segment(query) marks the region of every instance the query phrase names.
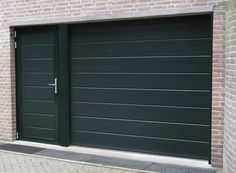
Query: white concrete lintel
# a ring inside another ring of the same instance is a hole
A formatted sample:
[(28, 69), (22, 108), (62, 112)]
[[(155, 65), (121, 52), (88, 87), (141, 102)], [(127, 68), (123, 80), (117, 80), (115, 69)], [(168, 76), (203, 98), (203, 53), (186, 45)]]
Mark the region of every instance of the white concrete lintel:
[(100, 14), (89, 16), (68, 17), (54, 18), (48, 18), (36, 20), (19, 20), (10, 22), (9, 25), (11, 27), (30, 26), (37, 25), (65, 24), (80, 23), (96, 22), (103, 21), (108, 21), (125, 20), (132, 19), (153, 18), (163, 17), (176, 16), (194, 15), (199, 14), (208, 14), (213, 12), (213, 5), (208, 7), (189, 8), (183, 9), (176, 9), (160, 10), (144, 12), (123, 13), (111, 14)]

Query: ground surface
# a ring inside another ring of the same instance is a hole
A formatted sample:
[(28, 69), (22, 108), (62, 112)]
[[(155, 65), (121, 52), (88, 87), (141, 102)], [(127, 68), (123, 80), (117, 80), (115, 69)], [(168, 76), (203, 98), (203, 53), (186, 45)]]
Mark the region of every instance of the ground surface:
[(98, 166), (94, 165), (88, 165), (72, 163), (64, 161), (45, 158), (26, 155), (15, 153), (4, 152), (0, 151), (0, 173), (139, 173), (141, 172), (130, 171), (113, 168), (103, 167)]

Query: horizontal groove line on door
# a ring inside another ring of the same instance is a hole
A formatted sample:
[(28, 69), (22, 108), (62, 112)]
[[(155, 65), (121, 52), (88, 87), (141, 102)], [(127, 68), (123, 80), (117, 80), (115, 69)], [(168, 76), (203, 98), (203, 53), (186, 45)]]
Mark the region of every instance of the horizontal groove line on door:
[(148, 88), (150, 89), (146, 88), (113, 88), (97, 87), (74, 87), (74, 86), (70, 88), (74, 89), (78, 89), (93, 90), (118, 90), (133, 91), (159, 91), (174, 92), (202, 92), (207, 93), (211, 91), (209, 90), (187, 90), (171, 89), (154, 89)]
[(43, 88), (48, 89), (55, 88), (50, 86), (46, 86), (32, 85), (25, 85), (21, 87), (24, 88)]
[(173, 141), (178, 142), (198, 143), (205, 144), (209, 144), (209, 142), (200, 141), (186, 140), (182, 139), (178, 139), (162, 138), (155, 137), (145, 136), (134, 135), (120, 134), (111, 133), (97, 132), (92, 131), (76, 130), (72, 130), (75, 132), (84, 133), (88, 133), (102, 135), (118, 136), (125, 137), (140, 138), (150, 139), (159, 140)]
[(43, 58), (26, 58), (20, 60), (22, 61), (53, 61), (53, 58), (45, 58), (41, 57)]
[(160, 42), (177, 41), (192, 41), (205, 40), (209, 40), (212, 38), (208, 37), (201, 37), (197, 38), (173, 38), (169, 39), (171, 38), (163, 39), (165, 38), (161, 39), (153, 39), (137, 40), (128, 40), (106, 41), (101, 41), (85, 42), (72, 42), (72, 47), (73, 45), (90, 44), (102, 44), (119, 43), (137, 43), (154, 42)]
[(39, 116), (52, 117), (56, 117), (56, 115), (47, 114), (37, 113), (27, 112), (23, 112), (23, 115), (28, 115), (29, 116), (34, 115)]
[(173, 106), (157, 105), (149, 105), (137, 104), (133, 104), (117, 103), (112, 103), (96, 102), (85, 102), (79, 101), (75, 101), (71, 103), (91, 104), (104, 105), (110, 105), (125, 106), (143, 107), (158, 107), (167, 108), (182, 109), (195, 109), (204, 110), (208, 110), (211, 108), (205, 107), (193, 107), (177, 106)]
[(133, 56), (125, 57), (89, 57), (77, 58), (75, 57), (71, 59), (73, 60), (77, 60), (78, 58), (78, 60), (82, 59), (80, 60), (93, 59), (163, 59), (168, 58), (173, 59), (190, 58), (188, 59), (195, 58), (211, 58), (211, 55), (192, 55), (186, 56), (187, 55), (183, 56), (137, 56), (131, 57)]
[(56, 129), (46, 128), (33, 126), (28, 126), (24, 125), (23, 128), (29, 128), (34, 129), (45, 130), (52, 131), (56, 131)]
[(206, 127), (209, 127), (209, 125), (202, 124), (198, 124), (184, 123), (167, 122), (157, 121), (152, 121), (142, 120), (126, 119), (109, 118), (99, 117), (84, 116), (82, 115), (72, 115), (73, 118), (79, 118), (90, 119), (101, 120), (116, 121), (130, 122), (145, 123), (161, 124), (172, 125), (190, 126)]
[(24, 137), (27, 138), (32, 138), (44, 140), (53, 141), (56, 139), (52, 138), (48, 138), (35, 136), (29, 135), (22, 135), (23, 139)]
[(35, 75), (33, 74), (38, 75), (42, 75), (40, 74), (47, 75), (54, 75), (54, 73), (50, 72), (33, 72), (25, 71), (27, 72), (22, 72), (23, 76), (24, 74), (29, 75), (27, 74), (31, 75)]
[(53, 99), (52, 101), (50, 100), (46, 100), (34, 99), (29, 99), (23, 98), (23, 101), (27, 101), (36, 102), (43, 102), (54, 103)]
[(24, 43), (26, 44), (22, 44), (20, 45), (26, 47), (29, 46), (54, 46), (54, 44), (52, 43), (36, 43), (28, 44)]
[(42, 56), (38, 55), (36, 56), (21, 56), (21, 60), (28, 59), (53, 59), (53, 56)]
[(119, 72), (72, 72), (72, 74), (85, 75), (212, 75), (209, 73), (129, 73), (121, 72), (123, 73)]

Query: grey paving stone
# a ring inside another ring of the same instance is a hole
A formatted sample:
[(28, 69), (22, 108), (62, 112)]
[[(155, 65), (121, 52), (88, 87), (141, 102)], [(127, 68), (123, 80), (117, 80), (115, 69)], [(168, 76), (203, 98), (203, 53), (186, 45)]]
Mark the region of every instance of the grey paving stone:
[(5, 145), (0, 145), (0, 150), (4, 150), (18, 152), (20, 153), (33, 154), (38, 152), (44, 150), (44, 148), (35, 147), (27, 146), (12, 144), (3, 144)]
[(142, 171), (129, 171), (113, 168), (106, 168), (101, 166), (89, 165), (75, 163), (71, 163), (59, 160), (43, 158), (39, 157), (35, 157), (35, 155), (23, 155), (19, 153), (13, 153), (1, 152), (0, 150), (0, 162), (2, 166), (0, 166), (0, 173), (139, 173)]
[(74, 152), (63, 151), (48, 149), (44, 149), (46, 150), (43, 150), (39, 152), (35, 153), (35, 155), (45, 156), (50, 157), (60, 158), (64, 158), (68, 155), (74, 154), (72, 153)]
[(216, 173), (216, 170), (212, 169), (206, 169), (198, 168), (188, 167), (176, 165), (164, 164), (160, 164), (156, 163), (152, 165), (145, 170), (149, 171), (163, 173)]
[(143, 170), (152, 164), (152, 162), (147, 162), (137, 161), (125, 159), (108, 157), (99, 156), (87, 154), (80, 153), (76, 153), (64, 151), (60, 151), (48, 149), (36, 153), (36, 155), (59, 158), (76, 161), (80, 161), (84, 162), (100, 164), (113, 166), (129, 168)]
[(91, 157), (88, 161), (92, 163), (102, 164), (105, 165), (109, 165), (113, 166), (129, 168), (133, 169), (144, 170), (149, 166), (153, 164), (152, 162), (137, 161), (133, 160), (117, 158), (107, 157), (97, 156), (93, 156), (95, 157)]
[(65, 157), (63, 158), (65, 159), (77, 161), (90, 162), (90, 159), (96, 156), (93, 155), (80, 153), (74, 153), (69, 155), (68, 155)]
[[(0, 143), (0, 149), (4, 150), (15, 151), (15, 152), (31, 154), (41, 156), (45, 156), (54, 158), (58, 158), (76, 161), (80, 161), (105, 165), (114, 166), (139, 170), (145, 170), (154, 172), (165, 173), (216, 173), (216, 170), (212, 169), (203, 169), (199, 168), (187, 167), (177, 165), (163, 164), (155, 163), (151, 162), (139, 161), (132, 160), (119, 158), (107, 157), (102, 156), (79, 153), (64, 151), (48, 149), (18, 145), (12, 144), (8, 144)], [(7, 160), (11, 159), (11, 164), (21, 163), (22, 165), (21, 161), (26, 162), (28, 158), (18, 157), (17, 159), (13, 157), (5, 158), (5, 155), (2, 155), (3, 158)], [(7, 161), (6, 163), (1, 166), (0, 164), (0, 172), (6, 168), (9, 165)], [(34, 164), (34, 160), (33, 162), (29, 161), (27, 163), (29, 167), (33, 167), (34, 166), (29, 164)], [(52, 166), (49, 163), (48, 167)], [(49, 168), (44, 168), (47, 169), (51, 169)]]

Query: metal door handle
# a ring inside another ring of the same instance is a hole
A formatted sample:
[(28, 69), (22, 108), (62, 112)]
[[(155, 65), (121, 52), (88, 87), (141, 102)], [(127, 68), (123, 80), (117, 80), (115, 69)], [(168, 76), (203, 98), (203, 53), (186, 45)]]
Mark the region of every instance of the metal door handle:
[(47, 84), (50, 86), (54, 86), (54, 93), (57, 94), (57, 77), (56, 79), (55, 77), (54, 82), (53, 84)]

